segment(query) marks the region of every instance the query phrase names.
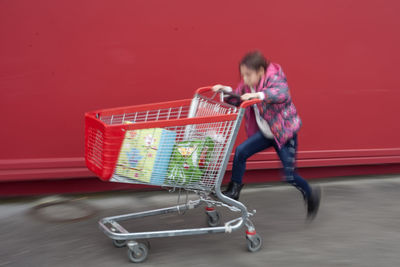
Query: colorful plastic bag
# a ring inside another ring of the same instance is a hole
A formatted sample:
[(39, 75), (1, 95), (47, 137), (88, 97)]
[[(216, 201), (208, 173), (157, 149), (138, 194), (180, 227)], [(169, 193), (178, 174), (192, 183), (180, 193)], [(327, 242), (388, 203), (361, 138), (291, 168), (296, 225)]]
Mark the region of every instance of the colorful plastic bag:
[(214, 143), (210, 137), (208, 137), (203, 140), (195, 140), (179, 142), (174, 147), (169, 165), (166, 183), (172, 185), (185, 185), (198, 183), (201, 179), (209, 164), (214, 148)]

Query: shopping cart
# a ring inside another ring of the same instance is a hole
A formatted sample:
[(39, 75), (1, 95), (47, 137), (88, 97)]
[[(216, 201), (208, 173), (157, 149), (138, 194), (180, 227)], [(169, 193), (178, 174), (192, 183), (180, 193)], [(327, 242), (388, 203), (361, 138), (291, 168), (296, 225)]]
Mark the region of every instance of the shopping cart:
[[(246, 235), (248, 251), (256, 252), (262, 247), (262, 240), (250, 219), (256, 211), (249, 211), (244, 204), (223, 195), (220, 188), (224, 175), (244, 113), (245, 108), (261, 101), (255, 99), (242, 102), (239, 108), (223, 102), (224, 92), (214, 93), (209, 86), (197, 89), (193, 99), (182, 100), (93, 111), (85, 114), (85, 157), (88, 168), (104, 181), (145, 184), (164, 187), (172, 191), (176, 189), (195, 193), (197, 200), (188, 200), (184, 203), (171, 207), (103, 218), (99, 222), (99, 226), (107, 236), (111, 238), (116, 247), (127, 246), (129, 259), (136, 263), (144, 261), (148, 255), (148, 244), (147, 239), (151, 238), (219, 233), (230, 233), (243, 227), (247, 227)], [(209, 227), (134, 233), (127, 231), (119, 222), (125, 220), (175, 212), (181, 212), (201, 206), (204, 204)], [(221, 216), (215, 207), (224, 207), (234, 212), (240, 213), (240, 216), (221, 225)]]

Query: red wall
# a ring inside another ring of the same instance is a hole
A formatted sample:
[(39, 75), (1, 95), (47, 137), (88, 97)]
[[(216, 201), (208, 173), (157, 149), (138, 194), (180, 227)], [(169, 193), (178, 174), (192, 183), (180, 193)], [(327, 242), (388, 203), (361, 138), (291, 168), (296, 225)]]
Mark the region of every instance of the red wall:
[[(85, 167), (83, 159), (84, 123), (83, 112), (101, 108), (164, 101), (192, 97), (195, 88), (216, 83), (235, 85), (239, 80), (237, 63), (245, 52), (257, 48), (273, 61), (281, 64), (287, 74), (293, 97), (304, 124), (300, 134), (299, 167), (340, 166), (391, 163), (400, 164), (400, 126), (399, 121), (400, 77), (397, 73), (400, 60), (400, 16), (400, 2), (396, 0), (335, 0), (234, 1), (140, 0), (111, 1), (103, 0), (16, 0), (0, 2), (0, 141), (0, 182), (34, 179), (77, 178), (92, 176)], [(272, 151), (253, 156), (249, 169), (279, 168)], [(243, 140), (244, 135), (241, 131), (238, 142)]]

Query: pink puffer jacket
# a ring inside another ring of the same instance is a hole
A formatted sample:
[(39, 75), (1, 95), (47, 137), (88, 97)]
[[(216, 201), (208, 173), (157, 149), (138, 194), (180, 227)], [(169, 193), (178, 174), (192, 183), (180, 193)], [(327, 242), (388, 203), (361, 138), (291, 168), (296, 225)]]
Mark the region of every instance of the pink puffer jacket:
[[(293, 137), (294, 134), (298, 132), (301, 126), (301, 120), (292, 101), (287, 83), (286, 77), (282, 70), (281, 66), (275, 63), (270, 63), (255, 92), (264, 92), (265, 97), (261, 104), (257, 104), (262, 115), (268, 123), (274, 136), (274, 138), (278, 145), (280, 147)], [(259, 129), (255, 117), (253, 107), (248, 107), (245, 112), (246, 124), (246, 130), (248, 137), (254, 135)], [(236, 95), (237, 94), (251, 93), (251, 89), (247, 86), (242, 81), (235, 90)]]

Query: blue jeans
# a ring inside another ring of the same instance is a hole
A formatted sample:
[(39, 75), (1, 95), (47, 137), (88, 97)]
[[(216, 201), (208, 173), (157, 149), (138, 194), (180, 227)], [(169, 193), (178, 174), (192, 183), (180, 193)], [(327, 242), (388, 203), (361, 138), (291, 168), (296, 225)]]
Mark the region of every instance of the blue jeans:
[(283, 166), (284, 180), (293, 185), (302, 193), (304, 198), (307, 199), (311, 196), (311, 188), (307, 181), (297, 174), (296, 169), (297, 134), (294, 137), (286, 142), (280, 149), (275, 140), (265, 138), (259, 130), (258, 132), (239, 145), (236, 149), (233, 163), (232, 176), (231, 180), (241, 185), (246, 166), (246, 162), (248, 158), (256, 153), (273, 146), (279, 157)]

